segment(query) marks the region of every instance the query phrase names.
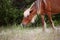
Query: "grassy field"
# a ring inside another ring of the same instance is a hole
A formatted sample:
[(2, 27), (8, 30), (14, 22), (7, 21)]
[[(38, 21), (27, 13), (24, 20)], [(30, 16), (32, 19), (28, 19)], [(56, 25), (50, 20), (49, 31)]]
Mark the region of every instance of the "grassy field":
[(60, 40), (60, 28), (56, 28), (58, 29), (54, 31), (50, 28), (47, 28), (46, 31), (48, 32), (43, 32), (41, 27), (34, 27), (36, 28), (31, 27), (23, 28), (24, 27), (13, 25), (15, 26), (8, 26), (10, 27), (6, 26), (8, 27), (6, 28), (2, 26), (0, 29), (0, 40)]

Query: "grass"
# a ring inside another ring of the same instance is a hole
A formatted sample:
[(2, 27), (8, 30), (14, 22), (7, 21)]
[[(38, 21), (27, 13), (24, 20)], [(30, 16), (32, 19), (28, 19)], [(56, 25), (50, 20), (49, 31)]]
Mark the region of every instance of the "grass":
[(5, 27), (4, 26), (0, 27), (0, 40), (60, 40), (60, 29), (59, 29), (55, 31), (54, 31), (50, 28), (47, 29), (47, 32), (43, 32), (41, 27), (28, 27), (24, 28), (19, 25), (15, 25), (17, 24), (14, 25)]

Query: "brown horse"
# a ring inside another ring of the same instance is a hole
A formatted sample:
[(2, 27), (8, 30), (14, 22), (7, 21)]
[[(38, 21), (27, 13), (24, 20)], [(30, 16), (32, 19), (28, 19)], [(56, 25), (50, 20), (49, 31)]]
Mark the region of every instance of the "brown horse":
[[(60, 13), (60, 0), (36, 0), (35, 4), (29, 9), (28, 9), (23, 13), (27, 14), (26, 13), (28, 14), (29, 13), (30, 14), (25, 17), (25, 15), (22, 21), (22, 25), (26, 25), (31, 22), (32, 19), (38, 12), (41, 17), (42, 21), (43, 30), (45, 30), (46, 24), (44, 18), (45, 15), (47, 15), (53, 29), (55, 29), (55, 27), (51, 16), (55, 14), (56, 14)], [(28, 13), (27, 13), (27, 10), (29, 10)]]

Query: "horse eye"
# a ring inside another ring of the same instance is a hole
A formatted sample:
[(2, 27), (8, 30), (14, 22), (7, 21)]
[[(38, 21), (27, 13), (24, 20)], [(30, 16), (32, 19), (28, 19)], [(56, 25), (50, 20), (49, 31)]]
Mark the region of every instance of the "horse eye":
[(31, 10), (30, 13), (34, 11), (32, 10)]
[(30, 12), (31, 14), (31, 11)]

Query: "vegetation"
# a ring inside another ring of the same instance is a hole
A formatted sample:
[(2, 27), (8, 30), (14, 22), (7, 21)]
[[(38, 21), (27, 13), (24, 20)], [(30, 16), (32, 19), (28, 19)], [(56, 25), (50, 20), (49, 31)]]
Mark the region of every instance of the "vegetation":
[[(29, 7), (33, 1), (35, 1), (35, 0), (22, 0), (22, 1), (21, 0), (0, 0), (0, 25), (9, 25), (9, 24), (12, 25), (13, 24), (16, 23), (16, 24), (20, 24), (22, 20), (23, 17), (23, 13), (26, 8)], [(56, 15), (56, 17), (55, 16), (53, 16), (53, 20), (54, 20), (55, 24), (60, 23), (60, 14)], [(40, 25), (41, 21), (40, 21), (41, 20), (40, 17), (38, 16), (38, 18), (37, 18), (36, 23), (32, 24), (33, 26), (35, 25), (35, 26)], [(49, 21), (46, 22), (49, 23)], [(48, 19), (45, 19), (48, 20)], [(46, 17), (46, 18), (48, 18)], [(36, 24), (36, 25), (35, 24)]]

